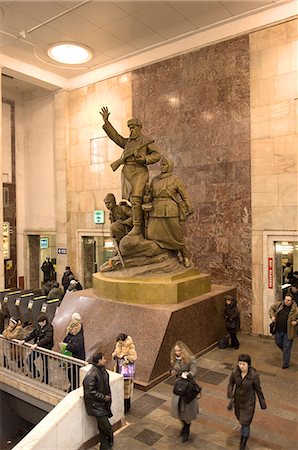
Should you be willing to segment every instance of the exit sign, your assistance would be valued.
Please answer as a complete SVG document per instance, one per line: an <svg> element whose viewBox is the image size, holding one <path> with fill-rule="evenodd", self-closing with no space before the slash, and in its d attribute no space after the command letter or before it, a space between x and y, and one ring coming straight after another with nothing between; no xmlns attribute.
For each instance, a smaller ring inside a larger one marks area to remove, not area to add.
<svg viewBox="0 0 298 450"><path fill-rule="evenodd" d="M103 210L94 210L94 223L97 224L104 224L105 222L105 211Z"/></svg>

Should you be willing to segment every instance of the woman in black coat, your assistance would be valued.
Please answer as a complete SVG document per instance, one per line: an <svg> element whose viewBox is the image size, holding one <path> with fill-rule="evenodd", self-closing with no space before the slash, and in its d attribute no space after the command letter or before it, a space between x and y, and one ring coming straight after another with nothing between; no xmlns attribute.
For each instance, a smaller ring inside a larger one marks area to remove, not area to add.
<svg viewBox="0 0 298 450"><path fill-rule="evenodd" d="M85 353L84 338L83 327L79 320L74 320L69 323L67 329L68 333L64 339L62 343L60 343L60 347L63 348L63 352L70 352L72 357L78 359L85 360ZM68 369L68 378L70 383L69 392L74 389L79 388L79 368L72 363ZM62 344L67 344L66 346Z"/></svg>
<svg viewBox="0 0 298 450"><path fill-rule="evenodd" d="M258 397L261 409L265 409L267 408L264 396L260 384L259 376L256 370L251 365L251 360L250 356L246 354L239 355L237 368L233 370L229 380L227 394L229 399L233 401L235 409L235 414L242 427L241 432L240 450L244 450L250 433L250 425L254 416L256 400L256 393ZM232 409L229 405L227 409Z"/></svg>
<svg viewBox="0 0 298 450"><path fill-rule="evenodd" d="M229 295L224 296L225 303L224 316L226 323L226 328L230 335L231 341L230 347L237 349L239 349L240 344L237 338L237 334L240 330L240 313L238 308L236 299Z"/></svg>

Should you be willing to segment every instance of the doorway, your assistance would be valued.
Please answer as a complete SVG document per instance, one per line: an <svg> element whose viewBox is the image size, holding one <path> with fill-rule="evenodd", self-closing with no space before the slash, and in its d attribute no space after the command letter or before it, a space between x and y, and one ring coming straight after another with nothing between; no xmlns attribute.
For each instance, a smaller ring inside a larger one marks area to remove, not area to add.
<svg viewBox="0 0 298 450"><path fill-rule="evenodd" d="M293 272L298 272L298 241L275 241L275 254L276 274L275 272L276 280L276 299L279 300L281 296L282 289L285 289L291 285L292 277Z"/></svg>
<svg viewBox="0 0 298 450"><path fill-rule="evenodd" d="M84 288L88 288L92 287L92 274L97 272L100 270L100 266L111 258L113 255L114 248L112 239L110 237L102 236L82 236L82 250L83 272L83 284Z"/></svg>
<svg viewBox="0 0 298 450"><path fill-rule="evenodd" d="M54 271L52 275L52 279L56 281L56 236L47 234L28 235L29 261L28 268L29 266L29 289L40 289L43 285L44 275L41 269L42 264L48 256L54 267Z"/></svg>

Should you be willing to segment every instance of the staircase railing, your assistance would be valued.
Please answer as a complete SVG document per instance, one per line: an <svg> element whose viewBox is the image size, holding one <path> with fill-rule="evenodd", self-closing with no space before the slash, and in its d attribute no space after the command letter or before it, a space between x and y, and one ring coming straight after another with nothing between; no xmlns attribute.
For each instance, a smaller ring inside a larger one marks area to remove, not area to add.
<svg viewBox="0 0 298 450"><path fill-rule="evenodd" d="M4 369L19 376L26 378L38 383L49 386L60 391L69 392L79 387L80 383L80 379L79 374L80 368L88 364L87 362L49 350L39 347L34 347L29 343L22 344L17 340L7 340L0 334L0 369Z"/></svg>

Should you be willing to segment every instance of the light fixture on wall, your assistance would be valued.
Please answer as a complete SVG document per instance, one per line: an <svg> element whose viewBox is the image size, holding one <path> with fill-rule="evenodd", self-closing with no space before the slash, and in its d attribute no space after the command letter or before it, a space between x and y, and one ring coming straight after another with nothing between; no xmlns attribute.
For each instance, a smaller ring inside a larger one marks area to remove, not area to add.
<svg viewBox="0 0 298 450"><path fill-rule="evenodd" d="M73 42L60 42L51 45L47 50L47 55L53 60L65 64L82 64L87 62L91 60L93 56L92 50L85 46L86 45L71 43Z"/></svg>

